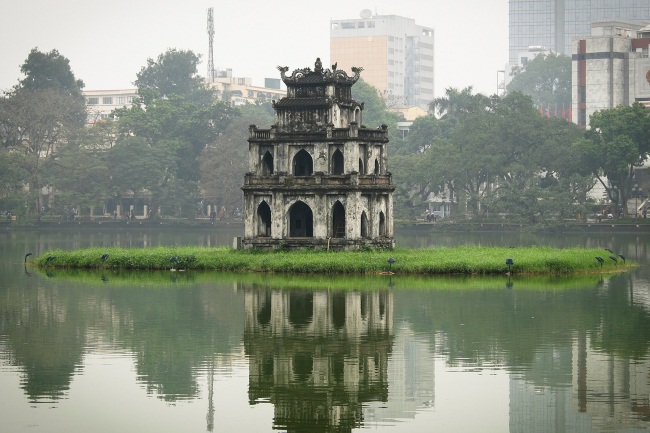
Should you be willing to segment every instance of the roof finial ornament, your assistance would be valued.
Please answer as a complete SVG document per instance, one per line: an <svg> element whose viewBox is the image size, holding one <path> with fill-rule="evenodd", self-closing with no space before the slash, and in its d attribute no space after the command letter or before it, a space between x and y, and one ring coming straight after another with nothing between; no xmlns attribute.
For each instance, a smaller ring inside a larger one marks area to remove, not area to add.
<svg viewBox="0 0 650 433"><path fill-rule="evenodd" d="M287 72L289 68L286 66L277 66L277 68L280 72L281 74L281 78L284 80L286 77L286 72Z"/></svg>
<svg viewBox="0 0 650 433"><path fill-rule="evenodd" d="M324 72L323 71L322 63L319 57L317 57L315 64L315 66L314 71L320 73Z"/></svg>
<svg viewBox="0 0 650 433"><path fill-rule="evenodd" d="M337 69L338 62L337 62L333 64L332 67L332 72L335 72Z"/></svg>

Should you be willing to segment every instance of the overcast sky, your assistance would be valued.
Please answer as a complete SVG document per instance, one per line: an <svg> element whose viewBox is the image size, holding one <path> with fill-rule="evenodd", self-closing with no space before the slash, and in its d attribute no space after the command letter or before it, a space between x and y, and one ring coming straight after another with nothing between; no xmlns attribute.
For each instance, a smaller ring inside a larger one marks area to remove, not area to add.
<svg viewBox="0 0 650 433"><path fill-rule="evenodd" d="M146 64L147 58L155 58L170 48L190 50L202 56L199 73L206 77L208 45L207 24L207 9L213 6L215 18L214 57L215 66L221 69L232 68L234 77L252 77L254 85L263 86L265 77L279 78L278 65L288 66L290 70L313 65L315 58L320 56L325 66L337 61L329 58L329 20L358 18L361 9L369 9L379 14L393 14L414 18L417 24L435 28L435 96L443 96L445 88L473 86L475 91L490 95L496 92L498 70L503 70L508 58L508 0L326 0L322 1L304 0L187 0L175 2L155 0L1 0L0 7L0 90L8 90L21 79L20 66L34 47L45 53L55 48L67 58L76 77L83 80L87 90L123 89L133 87L137 72Z"/></svg>

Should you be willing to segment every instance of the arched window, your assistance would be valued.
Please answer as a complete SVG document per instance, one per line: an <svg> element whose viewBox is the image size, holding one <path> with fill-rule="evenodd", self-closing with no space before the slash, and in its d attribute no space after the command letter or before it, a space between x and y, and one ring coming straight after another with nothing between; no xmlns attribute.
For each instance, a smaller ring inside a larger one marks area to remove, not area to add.
<svg viewBox="0 0 650 433"><path fill-rule="evenodd" d="M272 154L268 151L264 154L262 161L262 175L264 176L268 176L272 175L274 170L273 167L273 158Z"/></svg>
<svg viewBox="0 0 650 433"><path fill-rule="evenodd" d="M340 175L344 174L344 160L343 153L338 149L333 153L332 158L332 166L331 173L334 175Z"/></svg>
<svg viewBox="0 0 650 433"><path fill-rule="evenodd" d="M364 166L363 161L360 157L359 160L359 166L358 173L362 175L365 174L364 171Z"/></svg>
<svg viewBox="0 0 650 433"><path fill-rule="evenodd" d="M266 201L262 201L258 207L257 212L257 235L264 237L271 237L271 210L269 206Z"/></svg>
<svg viewBox="0 0 650 433"><path fill-rule="evenodd" d="M385 216L383 212L380 212L379 217L379 236L386 236L386 223Z"/></svg>
<svg viewBox="0 0 650 433"><path fill-rule="evenodd" d="M292 205L289 211L289 237L313 237L313 213L309 206L301 201L299 201Z"/></svg>
<svg viewBox="0 0 650 433"><path fill-rule="evenodd" d="M293 164L293 176L308 176L312 175L313 171L313 162L311 156L306 150L302 149L294 155Z"/></svg>
<svg viewBox="0 0 650 433"><path fill-rule="evenodd" d="M361 237L365 238L369 237L368 230L368 219L366 214L364 210L361 215Z"/></svg>
<svg viewBox="0 0 650 433"><path fill-rule="evenodd" d="M377 175L380 173L380 168L379 163L377 159L375 159L374 166L374 174Z"/></svg>
<svg viewBox="0 0 650 433"><path fill-rule="evenodd" d="M339 200L334 205L332 211L332 232L331 236L334 238L345 238L345 227L346 223L345 218L345 210L343 206Z"/></svg>

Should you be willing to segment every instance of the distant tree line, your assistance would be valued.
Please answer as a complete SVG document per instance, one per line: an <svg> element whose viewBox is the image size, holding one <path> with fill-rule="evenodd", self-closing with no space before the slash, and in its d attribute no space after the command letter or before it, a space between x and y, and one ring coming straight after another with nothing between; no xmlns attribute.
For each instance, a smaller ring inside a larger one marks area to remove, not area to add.
<svg viewBox="0 0 650 433"><path fill-rule="evenodd" d="M242 205L241 183L248 164L248 125L269 126L274 122L273 109L268 103L235 107L219 99L196 72L200 57L192 52L172 49L147 62L136 75L139 102L115 111L115 121L98 122L92 127L86 126L86 106L82 91L84 83L71 72L68 59L54 50L46 54L33 49L20 69L24 76L14 88L0 95L0 210L8 210L29 220L41 218L43 212L62 215L66 209L77 208L82 216L92 207L100 208L110 201L117 205L127 198L145 200L155 215L191 218L206 208L198 203L234 209ZM431 104L429 115L416 119L405 138L396 129L400 116L390 111L376 89L361 80L353 87L353 98L364 103L363 122L368 128L388 124L391 140L389 166L397 187L394 197L396 218L413 219L422 214L431 195L445 197L452 205L452 214L457 217L488 218L500 213L529 223L585 216L594 205L587 195L597 181L605 187L610 202L623 208L630 195L634 167L643 163L650 151L650 119L647 109L638 104L604 110L592 116L590 129L585 131L567 120L539 115L539 104L568 104L567 57L543 55L516 72L505 96L488 96L473 93L471 86L461 90L449 88Z"/></svg>

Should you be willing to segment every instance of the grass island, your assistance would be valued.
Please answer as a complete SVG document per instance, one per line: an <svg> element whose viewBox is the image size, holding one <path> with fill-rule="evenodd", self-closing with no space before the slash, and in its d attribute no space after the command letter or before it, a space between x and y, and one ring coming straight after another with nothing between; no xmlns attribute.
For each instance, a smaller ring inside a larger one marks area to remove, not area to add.
<svg viewBox="0 0 650 433"><path fill-rule="evenodd" d="M491 275L507 273L525 275L571 274L625 271L637 265L623 256L608 250L592 248L576 248L562 249L547 247L520 247L514 248L465 246L418 249L366 250L335 252L316 250L269 251L251 250L237 250L227 247L201 247L184 246L178 247L128 248L111 247L105 248L98 247L68 251L60 250L48 251L32 262L40 268L87 269L169 270L174 271L205 270L244 273L320 274L359 275L390 273L416 275Z"/></svg>

